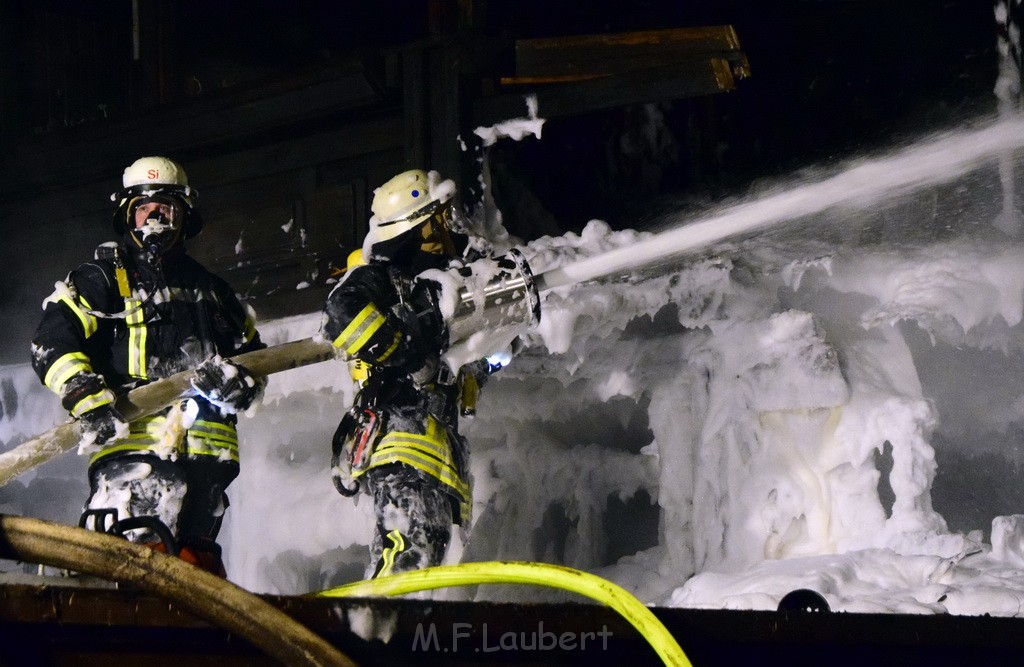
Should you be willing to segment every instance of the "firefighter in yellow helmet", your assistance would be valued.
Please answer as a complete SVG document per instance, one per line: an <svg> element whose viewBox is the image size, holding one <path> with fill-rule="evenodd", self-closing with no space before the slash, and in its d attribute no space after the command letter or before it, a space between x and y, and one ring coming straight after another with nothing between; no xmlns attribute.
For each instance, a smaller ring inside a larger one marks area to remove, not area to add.
<svg viewBox="0 0 1024 667"><path fill-rule="evenodd" d="M469 413L470 393L501 365L482 360L453 371L440 359L448 344L448 332L439 300L439 285L423 272L484 257L489 247L482 239L455 231L454 186L434 172L416 169L400 173L375 190L370 227L361 252L363 263L352 268L330 294L324 308L323 335L348 358L370 366L351 410L344 416L334 437L332 473L336 488L346 496L364 492L373 496L377 520L367 577L439 565L451 540L452 524L468 524L471 501L467 445L458 428L460 412Z"/></svg>
<svg viewBox="0 0 1024 667"><path fill-rule="evenodd" d="M222 358L264 347L248 312L227 283L208 271L186 253L184 243L203 229L196 207L197 195L180 164L164 156L140 157L123 171L122 188L111 197L116 205L112 226L121 239L97 247L94 259L72 270L43 303L43 315L32 342L32 365L42 382L60 396L63 405L81 425L80 453L88 456L90 491L81 525L120 535L175 554L213 572L225 575L216 539L227 502L226 489L239 472L237 412L246 410L260 396L266 381ZM115 406L115 398L134 388L196 366L195 395L174 408L127 424Z"/></svg>

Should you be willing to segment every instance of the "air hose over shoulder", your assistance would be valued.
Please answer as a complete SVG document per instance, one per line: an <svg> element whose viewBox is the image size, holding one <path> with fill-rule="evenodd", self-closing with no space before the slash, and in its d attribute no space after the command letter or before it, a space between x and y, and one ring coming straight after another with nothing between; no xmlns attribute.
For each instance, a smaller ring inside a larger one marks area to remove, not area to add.
<svg viewBox="0 0 1024 667"><path fill-rule="evenodd" d="M598 576L563 566L533 562L473 562L410 571L354 583L320 592L315 595L330 597L392 596L439 588L485 584L533 584L568 590L588 597L611 607L632 624L646 639L666 664L675 667L690 667L691 663L674 638L652 612L634 596L621 587Z"/></svg>
<svg viewBox="0 0 1024 667"><path fill-rule="evenodd" d="M262 599L227 581L176 558L114 536L37 519L0 514L0 558L31 562L75 571L133 585L142 590L156 594L203 619L246 639L272 657L289 666L355 666L354 662L326 641Z"/></svg>

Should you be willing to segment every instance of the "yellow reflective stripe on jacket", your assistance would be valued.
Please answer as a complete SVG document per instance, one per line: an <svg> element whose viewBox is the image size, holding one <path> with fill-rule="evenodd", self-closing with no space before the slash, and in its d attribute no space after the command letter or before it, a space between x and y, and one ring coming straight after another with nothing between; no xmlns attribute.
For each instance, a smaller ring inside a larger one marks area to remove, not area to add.
<svg viewBox="0 0 1024 667"><path fill-rule="evenodd" d="M98 318L86 312L92 308L82 296L77 297L82 301L82 307L73 299L67 295L63 295L58 298L58 302L62 303L78 318L83 330L83 334L86 339L90 338L96 331L98 327Z"/></svg>
<svg viewBox="0 0 1024 667"><path fill-rule="evenodd" d="M85 413L113 402L113 393L106 389L104 389L84 398L74 405L70 411L73 416L78 417Z"/></svg>
<svg viewBox="0 0 1024 667"><path fill-rule="evenodd" d="M184 434L183 442L176 443L169 453L164 440L166 433L168 419L163 416L149 416L130 423L128 436L104 447L90 458L90 464L108 455L119 452L132 451L141 452L150 451L162 454L170 453L211 456L238 461L238 442L237 431L233 425L201 420L195 422Z"/></svg>
<svg viewBox="0 0 1024 667"><path fill-rule="evenodd" d="M386 360L397 348L402 339L401 332L396 332L393 342L387 350L376 359L377 363L380 363Z"/></svg>
<svg viewBox="0 0 1024 667"><path fill-rule="evenodd" d="M162 416L151 416L142 418L129 423L129 435L108 445L104 445L100 451L92 455L90 459L90 465L103 457L116 453L130 451L142 452L155 450L162 443L168 420Z"/></svg>
<svg viewBox="0 0 1024 667"><path fill-rule="evenodd" d="M72 352L64 355L51 364L44 377L44 384L54 392L60 394L64 384L73 376L80 372L92 372L91 361L88 356L81 352Z"/></svg>
<svg viewBox="0 0 1024 667"><path fill-rule="evenodd" d="M125 298L125 307L128 314L125 321L128 328L129 337L128 342L128 374L133 377L145 379L148 377L146 354L147 329L141 300L134 298Z"/></svg>
<svg viewBox="0 0 1024 667"><path fill-rule="evenodd" d="M386 320L373 303L368 303L332 343L336 347L343 348L347 354L353 355L361 349L373 334L377 332Z"/></svg>
<svg viewBox="0 0 1024 667"><path fill-rule="evenodd" d="M237 462L239 460L237 431L233 425L207 421L199 419L186 433L187 453L193 455L215 456L222 458L229 458Z"/></svg>
<svg viewBox="0 0 1024 667"><path fill-rule="evenodd" d="M247 343L251 342L256 336L257 332L254 321L250 318L247 317L243 326L243 332L244 341Z"/></svg>
<svg viewBox="0 0 1024 667"><path fill-rule="evenodd" d="M461 497L466 498L469 494L469 486L460 479L454 469L441 464L435 459L410 449L396 447L387 452L375 453L371 458L371 462L367 469L374 468L385 464L398 463L409 465L430 475L451 488Z"/></svg>
<svg viewBox="0 0 1024 667"><path fill-rule="evenodd" d="M393 432L386 434L374 450L367 468L358 474L364 474L366 470L392 463L401 463L409 465L430 475L451 488L461 497L468 500L470 493L469 485L461 479L455 466L445 434L438 426L437 421L432 418L428 421L427 435L403 432Z"/></svg>

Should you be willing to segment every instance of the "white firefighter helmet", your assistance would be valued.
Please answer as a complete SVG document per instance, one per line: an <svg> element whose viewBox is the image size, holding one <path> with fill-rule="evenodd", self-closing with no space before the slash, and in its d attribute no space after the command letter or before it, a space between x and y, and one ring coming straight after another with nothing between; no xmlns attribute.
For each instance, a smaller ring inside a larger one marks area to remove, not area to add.
<svg viewBox="0 0 1024 667"><path fill-rule="evenodd" d="M182 188L188 188L188 180L184 169L177 163L167 158L154 156L139 158L125 169L122 178L124 188L143 185L168 186L172 185Z"/></svg>
<svg viewBox="0 0 1024 667"><path fill-rule="evenodd" d="M124 170L122 178L123 189L111 195L111 199L119 203L112 222L116 233L123 233L133 226L127 223L134 205L144 198L153 197L167 197L180 204L184 217L184 238L191 238L201 231L203 223L195 208L198 193L189 186L187 174L181 165L169 158L157 156L147 156L136 160Z"/></svg>
<svg viewBox="0 0 1024 667"><path fill-rule="evenodd" d="M431 219L436 220L447 232L445 216L440 215L452 198L454 186L450 181L442 182L438 172L413 169L398 174L375 190L371 208L370 228L363 246L365 257L375 256L374 247L389 241L397 240Z"/></svg>

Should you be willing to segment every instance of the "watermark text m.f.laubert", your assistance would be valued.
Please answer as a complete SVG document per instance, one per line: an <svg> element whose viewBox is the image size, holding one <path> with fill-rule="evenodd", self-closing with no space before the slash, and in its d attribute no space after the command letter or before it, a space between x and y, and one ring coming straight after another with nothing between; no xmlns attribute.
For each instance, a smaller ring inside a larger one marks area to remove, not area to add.
<svg viewBox="0 0 1024 667"><path fill-rule="evenodd" d="M415 629L412 644L412 651L430 651L447 653L470 652L527 651L550 651L554 650L569 651L604 651L608 649L608 639L614 634L603 625L599 631L569 631L558 633L545 630L543 621L539 621L535 629L495 633L486 622L479 625L468 623L452 623L450 636L439 635L436 623L418 623Z"/></svg>

